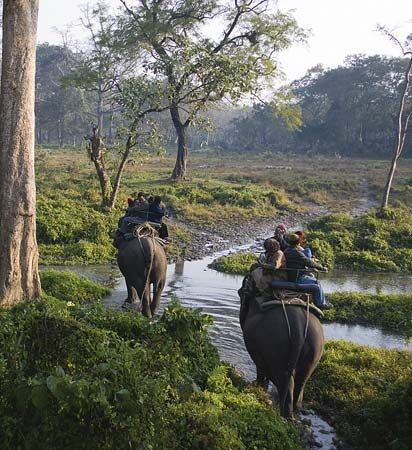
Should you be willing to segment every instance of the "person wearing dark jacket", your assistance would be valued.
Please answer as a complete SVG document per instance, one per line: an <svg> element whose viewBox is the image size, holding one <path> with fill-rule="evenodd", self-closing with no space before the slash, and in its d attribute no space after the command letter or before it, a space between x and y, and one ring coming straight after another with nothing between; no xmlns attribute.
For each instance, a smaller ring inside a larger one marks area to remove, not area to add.
<svg viewBox="0 0 412 450"><path fill-rule="evenodd" d="M155 222L160 224L159 237L163 239L168 239L169 235L168 233L168 229L166 224L162 222L162 220L165 214L165 209L161 202L161 197L157 195L154 197L153 202L149 204L149 216L151 221Z"/></svg>
<svg viewBox="0 0 412 450"><path fill-rule="evenodd" d="M288 271L289 281L295 282L299 284L309 284L316 285L319 287L313 295L313 298L315 305L323 309L331 306L325 303L325 296L321 285L314 275L307 271L307 269L315 269L323 271L327 271L323 266L304 254L300 247L300 237L295 234L289 234L286 238L289 247L285 249L284 253L286 261L286 269L297 269Z"/></svg>
<svg viewBox="0 0 412 450"><path fill-rule="evenodd" d="M280 250L284 252L288 245L287 240L286 242L285 237L287 230L286 226L282 223L277 225L274 234L273 238L277 240L278 241L280 246Z"/></svg>

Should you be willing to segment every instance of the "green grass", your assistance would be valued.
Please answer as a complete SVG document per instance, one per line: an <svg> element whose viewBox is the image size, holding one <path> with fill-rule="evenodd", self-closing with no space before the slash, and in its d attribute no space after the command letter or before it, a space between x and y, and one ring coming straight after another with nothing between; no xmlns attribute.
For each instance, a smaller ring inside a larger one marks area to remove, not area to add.
<svg viewBox="0 0 412 450"><path fill-rule="evenodd" d="M412 430L411 426L412 402L412 353L404 351L374 349L367 347L338 341L327 343L324 354L318 367L308 383L305 391L306 401L335 427L340 437L350 445L357 449L392 450L409 450L412 446Z"/></svg>
<svg viewBox="0 0 412 450"><path fill-rule="evenodd" d="M354 324L359 324L379 327L385 330L408 336L412 336L412 294L378 294L351 292L342 292L329 294L327 297L334 306L334 308L325 311L325 315L324 320L332 322L338 322Z"/></svg>
<svg viewBox="0 0 412 450"><path fill-rule="evenodd" d="M41 273L46 294L41 300L23 303L8 309L0 309L0 413L2 420L0 448L6 450L39 448L39 441L44 449L72 448L77 450L100 449L104 450L137 448L154 450L190 448L219 450L264 448L274 450L301 448L297 432L268 403L268 397L260 390L250 388L230 369L220 363L217 351L210 342L206 329L212 320L197 309L185 309L175 300L170 303L162 315L153 322L136 313L125 313L107 309L98 300L107 290L67 272L46 271Z"/></svg>
<svg viewBox="0 0 412 450"><path fill-rule="evenodd" d="M328 265L334 264L336 268L361 271L382 272L412 272L412 217L409 211L402 208L394 209L388 209L384 211L373 210L359 217L354 218L345 214L335 214L324 216L311 222L307 236L308 244L317 256Z"/></svg>
<svg viewBox="0 0 412 450"><path fill-rule="evenodd" d="M252 252L238 252L216 258L210 265L210 267L216 270L221 272L233 274L245 275L250 272L250 268L257 260L257 255Z"/></svg>
<svg viewBox="0 0 412 450"><path fill-rule="evenodd" d="M236 226L240 222L245 223L262 218L269 218L285 212L311 210L318 204L332 211L349 209L358 202L360 181L367 177L370 187L370 194L380 196L387 168L383 161L325 158L314 158L303 160L297 156L276 153L254 154L243 154L215 152L196 152L191 155L186 181L176 183L169 180L174 161L174 155L152 156L136 156L134 165L126 164L116 208L111 214L100 209L100 191L93 165L83 150L36 149L36 174L38 197L38 239L42 264L70 264L105 263L114 261L115 250L112 246L110 236L116 227L118 217L122 215L128 197L139 191L162 195L172 214L180 219L217 232ZM395 181L393 199L399 204L409 206L412 202L412 190L410 186L410 160L401 160ZM190 248L192 239L186 228L176 224L173 231L177 237L170 249L170 259L175 258ZM107 166L112 172L116 165L117 156L108 152L105 157ZM351 254L344 256L352 261L359 260L359 254ZM399 254L399 258L407 262L410 254ZM365 261L357 262L360 267Z"/></svg>

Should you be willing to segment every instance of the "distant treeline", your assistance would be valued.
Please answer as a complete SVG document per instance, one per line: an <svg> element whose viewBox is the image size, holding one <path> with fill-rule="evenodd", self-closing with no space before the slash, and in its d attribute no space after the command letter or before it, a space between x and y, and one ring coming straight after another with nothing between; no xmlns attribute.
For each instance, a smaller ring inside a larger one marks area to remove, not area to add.
<svg viewBox="0 0 412 450"><path fill-rule="evenodd" d="M321 65L310 69L304 77L291 83L294 114L300 115L301 126L291 131L283 117L274 113L272 105L256 104L250 107L239 108L223 106L208 113L203 123L193 127L190 131L190 145L193 150L210 147L233 151L270 151L367 156L388 156L391 152L396 138L396 117L406 60L381 56L354 55L347 58L343 66L333 69L324 69ZM36 94L36 143L40 145L78 146L89 132L91 122L97 123L98 109L97 92L83 90L66 81L76 69L80 55L66 46L40 44L37 53ZM115 143L122 128L122 112L114 101L111 105L110 97L104 106L102 134L107 143ZM155 115L160 141L164 147L173 146L176 138L173 127L168 117L168 112ZM412 154L412 142L410 138L406 148L406 153Z"/></svg>

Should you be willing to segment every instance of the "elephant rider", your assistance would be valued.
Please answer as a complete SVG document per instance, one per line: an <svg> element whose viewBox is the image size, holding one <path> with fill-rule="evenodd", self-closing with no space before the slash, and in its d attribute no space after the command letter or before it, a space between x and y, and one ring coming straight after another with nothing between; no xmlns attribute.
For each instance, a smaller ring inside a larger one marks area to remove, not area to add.
<svg viewBox="0 0 412 450"><path fill-rule="evenodd" d="M324 267L313 259L306 256L300 246L300 237L296 234L290 234L285 237L289 246L284 253L286 261L286 269L297 269L288 271L288 277L289 281L304 285L309 284L316 287L313 293L313 298L315 305L322 309L326 309L333 306L325 302L325 296L321 285L314 275L305 270L311 268L323 271L327 271Z"/></svg>
<svg viewBox="0 0 412 450"><path fill-rule="evenodd" d="M263 293L267 289L268 289L272 280L286 280L288 276L283 272L277 270L286 266L285 256L284 255L280 248L279 242L273 238L269 238L264 241L264 246L265 252L260 255L256 264L252 268L252 277L258 290Z"/></svg>
<svg viewBox="0 0 412 450"><path fill-rule="evenodd" d="M301 249L303 251L304 255L310 258L314 258L312 251L309 247L305 246L305 235L303 231L296 231L295 234L299 236L300 241L299 242L299 249Z"/></svg>
<svg viewBox="0 0 412 450"><path fill-rule="evenodd" d="M166 240L169 238L168 229L167 225L162 221L165 214L165 208L163 204L162 205L162 200L160 196L157 195L153 198L153 202L149 204L149 220L160 224L159 237Z"/></svg>
<svg viewBox="0 0 412 450"><path fill-rule="evenodd" d="M285 224L281 223L276 226L276 227L273 238L277 240L279 242L280 248L281 251L285 251L285 250L288 246L288 244L286 240L285 241L285 236L287 232L287 228Z"/></svg>

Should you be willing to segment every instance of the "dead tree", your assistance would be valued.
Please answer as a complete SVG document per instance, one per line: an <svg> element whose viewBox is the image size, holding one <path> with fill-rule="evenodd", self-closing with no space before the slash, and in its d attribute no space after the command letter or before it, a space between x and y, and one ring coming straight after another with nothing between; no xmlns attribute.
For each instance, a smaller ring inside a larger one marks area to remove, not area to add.
<svg viewBox="0 0 412 450"><path fill-rule="evenodd" d="M403 44L391 33L382 27L380 27L380 30L399 46L402 52L404 57L409 58L405 72L402 91L400 99L399 108L397 116L397 132L396 143L392 157L390 169L388 174L381 205L381 208L385 208L388 206L389 196L392 185L393 179L396 169L398 160L402 153L412 117L412 35L408 36L404 44Z"/></svg>

